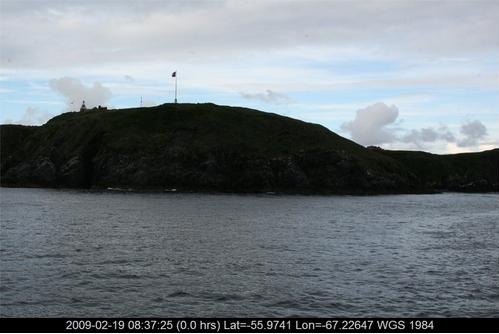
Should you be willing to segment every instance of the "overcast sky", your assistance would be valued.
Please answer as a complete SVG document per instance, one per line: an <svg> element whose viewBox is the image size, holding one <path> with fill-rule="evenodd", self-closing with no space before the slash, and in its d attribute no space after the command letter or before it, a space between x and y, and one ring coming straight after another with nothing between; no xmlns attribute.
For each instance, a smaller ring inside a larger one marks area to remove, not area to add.
<svg viewBox="0 0 499 334"><path fill-rule="evenodd" d="M171 72L178 71L178 102L209 102L255 108L321 124L343 136L365 145L375 145L390 149L414 149L442 153L476 151L499 147L499 0L429 1L417 0L369 1L271 1L146 1L142 0L116 1L54 1L0 0L0 123L41 124L53 116L69 110L77 110L84 98L88 106L130 107L139 105L141 100L145 106L172 102L174 85Z"/></svg>

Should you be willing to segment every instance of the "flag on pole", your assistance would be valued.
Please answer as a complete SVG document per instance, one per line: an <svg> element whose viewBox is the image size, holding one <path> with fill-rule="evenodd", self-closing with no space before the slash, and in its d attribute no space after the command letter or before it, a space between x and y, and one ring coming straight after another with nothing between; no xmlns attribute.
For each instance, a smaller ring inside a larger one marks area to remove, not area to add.
<svg viewBox="0 0 499 334"><path fill-rule="evenodd" d="M177 78L176 71L174 71L171 76L174 78L175 78L175 96L174 103L177 103Z"/></svg>

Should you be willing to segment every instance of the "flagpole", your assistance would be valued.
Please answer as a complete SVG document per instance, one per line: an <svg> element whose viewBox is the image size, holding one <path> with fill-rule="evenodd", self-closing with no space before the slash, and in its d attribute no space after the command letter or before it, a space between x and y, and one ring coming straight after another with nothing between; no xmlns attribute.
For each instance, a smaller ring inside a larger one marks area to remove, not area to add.
<svg viewBox="0 0 499 334"><path fill-rule="evenodd" d="M177 103L177 71L175 71L175 101L174 101L176 105Z"/></svg>

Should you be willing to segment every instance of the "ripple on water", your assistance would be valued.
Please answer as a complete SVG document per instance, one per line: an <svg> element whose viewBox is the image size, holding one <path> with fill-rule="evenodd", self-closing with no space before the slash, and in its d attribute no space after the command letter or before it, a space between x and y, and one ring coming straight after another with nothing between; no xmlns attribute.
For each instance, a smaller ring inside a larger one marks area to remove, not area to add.
<svg viewBox="0 0 499 334"><path fill-rule="evenodd" d="M44 254L33 254L25 256L28 258L37 259L63 259L69 257L69 255L60 253L48 253Z"/></svg>
<svg viewBox="0 0 499 334"><path fill-rule="evenodd" d="M2 195L0 308L1 316L112 316L123 317L136 315L191 316L345 316L494 316L499 313L499 282L495 279L499 249L498 195L485 196L452 194L417 196L332 197L322 196L248 196L187 194L171 196L144 194L81 193L77 192L1 188ZM46 212L40 217L40 208L29 204L42 202Z"/></svg>
<svg viewBox="0 0 499 334"><path fill-rule="evenodd" d="M193 296L191 294L181 290L177 290L169 294L168 297L173 298L180 298L189 297Z"/></svg>

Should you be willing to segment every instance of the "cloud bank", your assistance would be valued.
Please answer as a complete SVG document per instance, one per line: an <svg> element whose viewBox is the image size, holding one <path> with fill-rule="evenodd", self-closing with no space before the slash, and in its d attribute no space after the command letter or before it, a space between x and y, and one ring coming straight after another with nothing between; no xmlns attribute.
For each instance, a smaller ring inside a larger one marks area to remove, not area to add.
<svg viewBox="0 0 499 334"><path fill-rule="evenodd" d="M86 64L138 61L170 61L174 59L230 59L236 56L262 50L294 50L301 47L319 47L334 45L337 50L354 50L362 46L360 53L367 51L385 54L455 57L459 55L481 53L492 50L496 52L499 42L497 23L499 19L499 6L497 1L478 0L472 1L441 0L436 2L402 1L338 1L315 1L312 5L307 1L287 1L284 6L282 1L101 1L34 1L2 0L0 31L15 31L15 34L1 34L0 66L8 68L79 66Z"/></svg>
<svg viewBox="0 0 499 334"><path fill-rule="evenodd" d="M349 132L353 140L365 146L386 144L400 142L412 144L418 148L422 148L424 144L440 141L457 144L460 147L476 147L487 135L487 130L484 124L478 120L469 121L461 125L460 130L461 137L458 137L444 125L437 127L427 127L419 129L413 129L409 130L398 127L394 127L399 115L399 110L395 105L389 106L380 102L361 109L357 110L355 118L351 121L342 124L341 129Z"/></svg>

